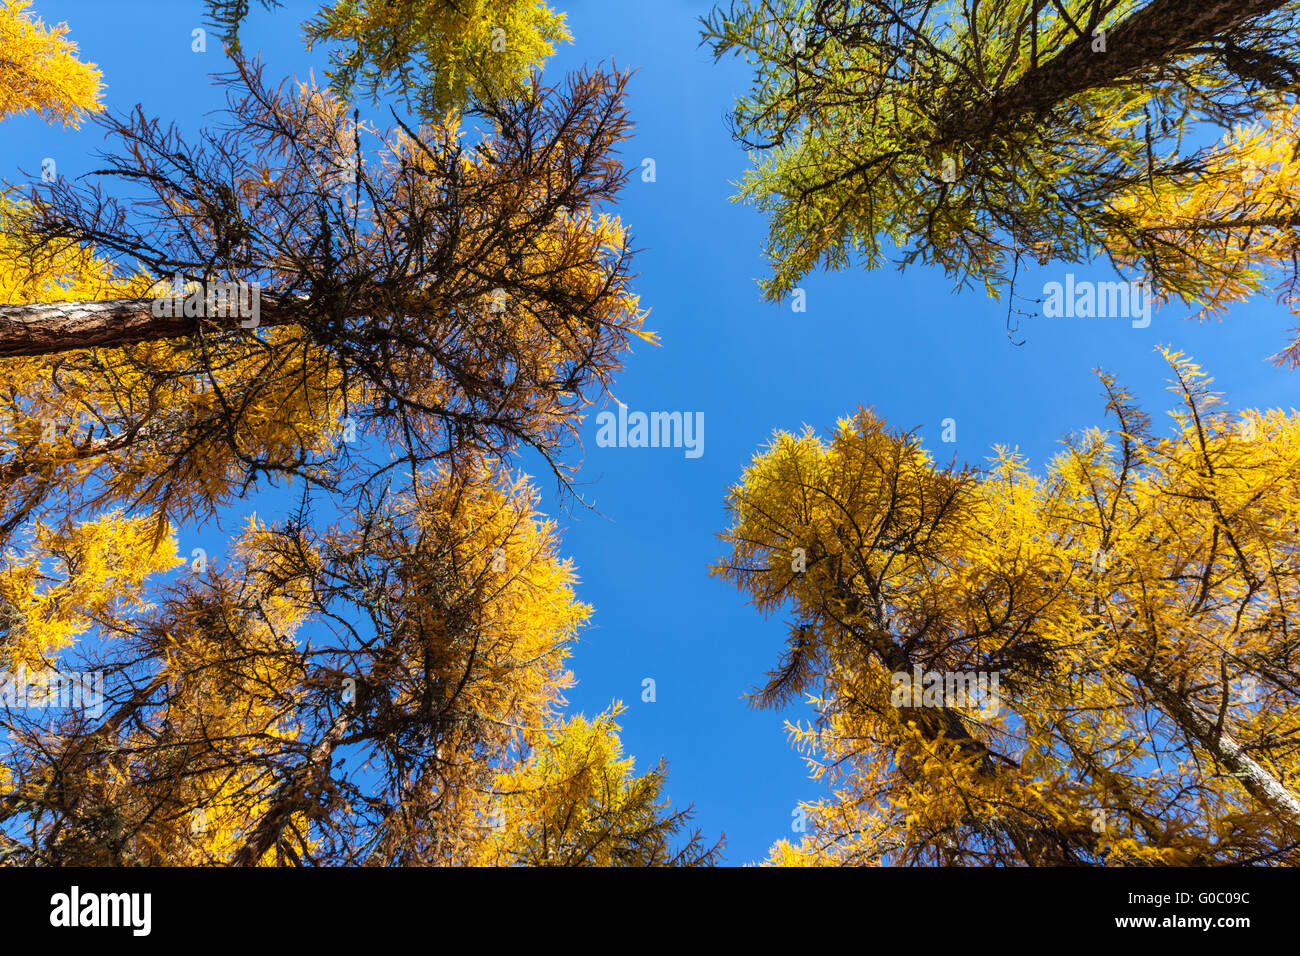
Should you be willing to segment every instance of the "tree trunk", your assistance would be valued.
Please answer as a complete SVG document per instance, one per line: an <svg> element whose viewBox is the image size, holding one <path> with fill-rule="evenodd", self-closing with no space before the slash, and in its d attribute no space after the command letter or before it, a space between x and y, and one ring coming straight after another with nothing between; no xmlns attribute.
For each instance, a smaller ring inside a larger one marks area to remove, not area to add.
<svg viewBox="0 0 1300 956"><path fill-rule="evenodd" d="M153 314L154 298L64 302L0 306L0 358L44 355L89 348L115 348L142 342L173 339L195 335L201 330L212 332L240 329L241 318L206 319L180 315L158 317ZM293 321L293 311L288 304L263 294L259 298L258 327L281 325ZM173 300L179 312L180 298Z"/></svg>
<svg viewBox="0 0 1300 956"><path fill-rule="evenodd" d="M937 138L941 143L977 141L1029 115L1040 114L1072 96L1113 83L1175 58L1188 49L1206 43L1256 17L1286 5L1289 0L1153 0L1106 33L1106 52L1094 52L1092 35L1078 37L1055 56L1022 74L1016 81L960 115L953 116L938 131Z"/></svg>
<svg viewBox="0 0 1300 956"><path fill-rule="evenodd" d="M998 827L1012 844L1027 866L1056 865L1085 865L1075 851L1075 843L1082 843L1090 851L1094 850L1095 835L1088 831L1069 832L1051 825L1036 825L1004 821ZM954 708L943 707L900 707L897 712L904 721L913 724L927 741L943 740L956 746L964 753L978 758L978 773L991 778L996 774L997 762L988 746L970 733L959 713ZM858 634L871 648L880 662L895 672L911 672L913 663L892 636L885 632L867 633L866 628L856 627ZM874 619L846 582L840 581L836 592L859 618ZM1000 756L1008 766L1018 766L1012 758Z"/></svg>
<svg viewBox="0 0 1300 956"><path fill-rule="evenodd" d="M1173 688L1156 678L1145 675L1138 678L1165 712L1185 733L1239 780L1247 792L1293 830L1300 831L1300 799L1274 775L1248 755L1232 735L1218 727L1217 722L1185 699Z"/></svg>
<svg viewBox="0 0 1300 956"><path fill-rule="evenodd" d="M294 814L305 811L311 807L330 771L333 753L351 722L353 708L350 706L336 717L324 737L312 747L304 764L295 770L289 780L279 788L243 847L237 852L231 861L231 866L256 866L267 851L277 844Z"/></svg>

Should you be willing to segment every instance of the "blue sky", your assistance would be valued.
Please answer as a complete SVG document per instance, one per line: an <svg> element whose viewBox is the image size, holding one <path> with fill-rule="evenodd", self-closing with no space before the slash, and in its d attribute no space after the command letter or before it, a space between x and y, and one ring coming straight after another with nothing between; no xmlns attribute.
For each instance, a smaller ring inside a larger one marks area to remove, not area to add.
<svg viewBox="0 0 1300 956"><path fill-rule="evenodd" d="M573 711L598 712L614 698L625 700L624 743L642 770L667 757L674 802L695 802L698 824L711 836L726 831L730 864L760 860L773 840L790 835L792 809L820 792L786 738L783 721L808 711L755 711L744 698L777 661L785 632L782 619L762 620L734 591L706 573L718 556L725 490L775 429L826 428L859 405L871 405L893 425L918 429L937 458L983 464L995 444L1017 447L1040 469L1065 433L1102 423L1103 401L1093 368L1115 372L1160 424L1172 401L1157 344L1168 344L1200 360L1234 407L1294 407L1300 378L1267 361L1283 345L1294 318L1266 297L1235 308L1223 323L1185 321L1187 309L1163 308L1143 330L1122 319L1022 319L1016 347L1005 334L1006 306L973 289L954 295L950 278L926 268L810 275L804 281L806 312L760 301L765 224L758 213L729 201L748 158L729 138L724 118L748 78L742 63L715 64L698 43L698 19L710 6L698 0L556 0L576 38L546 65L549 81L586 62L636 69L629 101L637 135L623 149L632 176L618 212L635 236L637 289L662 346L639 345L615 383L615 394L633 410L704 413L704 455L688 459L680 448L598 448L594 410L587 420L579 481L590 508L557 502L543 478L543 507L560 522L564 548L581 574L580 595L596 612L572 659L579 684L570 695ZM194 131L222 100L207 75L226 67L214 36L205 55L191 52L191 30L203 23L199 0L37 0L34 7L46 22L65 21L85 59L104 70L109 108L120 111L142 102L147 113ZM64 132L27 116L0 125L0 176L14 182L52 156L62 175L76 176L94 168L93 152L104 145L97 126ZM291 0L271 15L256 9L242 34L246 52L261 51L270 78L324 74L325 56L304 53L298 26L315 5ZM1034 298L1048 280L1111 277L1103 266L1053 263L1026 277L1020 291ZM956 419L956 443L940 442L943 419ZM641 702L644 678L655 680L656 701ZM253 500L244 510L266 515L275 502ZM655 182L640 177L645 158L655 160Z"/></svg>

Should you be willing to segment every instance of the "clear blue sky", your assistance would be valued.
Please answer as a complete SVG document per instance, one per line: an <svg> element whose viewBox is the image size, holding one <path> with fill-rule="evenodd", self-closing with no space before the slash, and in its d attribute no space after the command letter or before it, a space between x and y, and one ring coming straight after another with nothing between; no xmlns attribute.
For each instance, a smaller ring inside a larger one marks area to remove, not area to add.
<svg viewBox="0 0 1300 956"><path fill-rule="evenodd" d="M704 412L704 455L688 460L680 449L597 448L594 413L584 427L583 492L597 511L559 507L545 484L543 507L560 521L564 550L578 565L581 596L596 612L572 660L579 683L570 696L573 710L594 713L617 697L627 702L623 740L642 770L667 757L673 800L697 805L697 823L711 836L726 831L730 864L760 860L774 840L788 835L795 803L820 793L786 739L783 721L809 713L754 711L744 697L777 661L784 634L781 619L763 620L706 569L718 556L725 490L774 429L825 428L860 404L872 405L893 425L918 429L936 457L983 464L995 443L1017 447L1041 468L1065 433L1101 423L1104 404L1093 368L1114 371L1160 424L1171 401L1157 343L1169 344L1199 359L1235 407L1294 407L1300 390L1300 374L1275 369L1266 358L1284 345L1293 318L1266 297L1236 308L1223 323L1185 322L1186 310L1159 310L1146 330L1117 319L1026 319L1015 347L1004 333L1006 306L975 290L956 295L944 274L923 268L811 275L804 281L806 313L761 302L763 222L757 212L729 202L747 157L728 137L724 117L747 78L741 63L714 65L699 44L697 18L709 8L700 0L552 0L567 16L576 40L547 63L549 81L585 62L636 68L629 107L638 130L623 152L633 175L618 212L635 233L639 293L663 347L639 346L616 381L615 394L633 410ZM66 21L82 55L105 71L108 107L121 111L143 102L146 112L194 131L222 100L206 74L226 68L215 37L206 54L191 53L191 30L203 20L199 0L36 0L35 9L47 22ZM104 146L98 127L66 132L23 117L0 125L0 175L14 182L52 156L65 176L94 168L93 151ZM247 52L261 51L269 78L323 74L324 57L304 54L297 25L316 5L292 0L270 15L256 8L242 35ZM1049 279L1110 277L1102 266L1054 264L1030 274L1020 289L1034 298ZM940 443L941 421L956 419L957 443ZM253 500L243 510L269 517L274 501ZM197 536L209 541L211 529L181 529L182 547ZM641 702L642 680L656 680L657 701ZM642 159L655 159L657 181L641 181Z"/></svg>

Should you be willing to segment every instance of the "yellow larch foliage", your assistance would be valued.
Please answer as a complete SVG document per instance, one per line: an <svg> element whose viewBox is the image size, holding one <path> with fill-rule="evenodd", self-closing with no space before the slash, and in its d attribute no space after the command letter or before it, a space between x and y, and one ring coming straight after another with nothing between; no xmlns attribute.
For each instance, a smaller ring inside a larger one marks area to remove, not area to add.
<svg viewBox="0 0 1300 956"><path fill-rule="evenodd" d="M340 372L289 330L271 329L265 335L265 345L240 341L215 343L206 355L206 368L198 375L190 355L170 343L146 343L126 349L6 361L6 378L12 388L0 397L0 454L14 464L0 471L0 498L9 510L39 485L46 504L73 514L87 504L100 508L143 503L152 514L178 523L206 517L237 494L250 460L299 461L309 454L332 449L343 424L326 399L339 395Z"/></svg>
<svg viewBox="0 0 1300 956"><path fill-rule="evenodd" d="M7 514L26 499L35 480L70 513L76 511L87 488L94 487L93 504L101 509L150 499L156 512L168 511L173 521L206 514L230 499L250 459L296 460L304 453L328 449L342 426L324 399L338 393L339 373L330 370L322 355L284 329L267 330L263 343L213 342L201 372L191 354L170 342L146 343L128 348L4 360L6 391L0 395L0 457L14 464L0 470L0 505ZM0 300L8 304L145 297L169 291L142 274L127 275L90 251L69 247L31 262L15 254L25 205L11 197L0 197ZM240 411L233 430L223 425L232 408ZM284 349L267 348L285 341Z"/></svg>
<svg viewBox="0 0 1300 956"><path fill-rule="evenodd" d="M163 341L127 347L4 360L5 381L12 386L0 396L0 456L13 464L0 470L0 509L32 508L34 483L67 513L76 512L86 486L94 486L93 505L102 508L148 501L156 514L178 521L205 516L233 498L251 460L295 461L333 446L340 431L341 375L322 352L288 329L267 329L256 342L224 339L211 342L201 360L183 343ZM198 288L193 281L178 289L138 271L131 272L84 247L63 243L29 255L26 234L30 205L11 189L0 192L0 302L7 304L182 296ZM197 235L207 226L189 209ZM303 84L299 96L310 96L310 87Z"/></svg>
<svg viewBox="0 0 1300 956"><path fill-rule="evenodd" d="M99 652L110 659L147 661L128 692L110 692L106 710L91 728L48 740L45 748L19 748L24 766L14 792L25 800L66 816L67 823L46 848L51 860L93 865L208 865L225 863L242 844L247 828L271 799L269 764L296 741L295 705L301 692L302 668L295 633L304 621L304 581L278 577L284 567L260 545L264 529L254 523L233 548L230 571L186 575L164 591L157 611L140 620L105 619ZM299 812L291 819L305 848L311 848L310 821ZM17 731L22 744L32 732L21 726Z"/></svg>
<svg viewBox="0 0 1300 956"><path fill-rule="evenodd" d="M618 703L591 721L579 716L558 723L536 742L528 756L496 777L480 828L482 839L471 845L470 865L582 866L650 866L684 862L671 847L672 838L683 826L684 814L665 814L668 802L661 793L665 778L664 764L641 776L634 775L633 758L624 757L616 717L625 709ZM708 861L712 854L699 851L697 839L684 852L691 862Z"/></svg>
<svg viewBox="0 0 1300 956"><path fill-rule="evenodd" d="M402 500L398 507L411 509L414 536L456 542L454 582L448 590L443 561L410 560L403 586L406 618L415 632L448 634L459 625L458 611L467 601L475 607L473 649L453 639L445 642L445 656L421 662L450 687L461 683L468 695L464 702L502 750L543 730L563 704L562 692L573 683L565 666L570 645L593 611L577 599L574 589L577 579L571 560L560 558L555 524L537 511L537 493L524 475L504 480L486 465L454 477L449 472Z"/></svg>
<svg viewBox="0 0 1300 956"><path fill-rule="evenodd" d="M147 295L153 283L142 274L126 275L112 263L88 250L69 246L37 257L23 256L20 238L28 205L11 189L0 190L0 303L7 304L98 300Z"/></svg>
<svg viewBox="0 0 1300 956"><path fill-rule="evenodd" d="M516 93L554 51L555 44L572 40L563 18L540 0L337 0L304 25L308 47L332 45L330 78L335 91L345 98L358 88L371 98L395 91L426 118L441 118L449 109L463 107L470 98L487 100Z"/></svg>
<svg viewBox="0 0 1300 956"><path fill-rule="evenodd" d="M1203 316L1223 316L1229 306L1267 288L1268 282L1284 278L1279 298L1293 310L1300 313L1300 280L1295 265L1300 249L1300 157L1300 103L1288 103L1230 131L1219 144L1205 152L1195 174L1161 181L1156 187L1146 186L1117 198L1112 208L1123 228L1107 239L1117 262L1140 273L1159 272L1166 300L1176 294L1201 307ZM1277 356L1281 360L1300 365L1300 329L1295 342Z"/></svg>
<svg viewBox="0 0 1300 956"><path fill-rule="evenodd" d="M730 494L729 554L714 572L739 586L764 613L784 608L793 614L786 655L756 698L765 705L803 696L818 715L812 723L791 723L790 734L831 796L804 808L808 833L799 847L777 845L772 862L1206 864L1292 859L1299 850L1300 704L1290 679L1292 609L1300 592L1295 530L1300 516L1300 414L1277 411L1231 417L1192 361L1166 352L1180 400L1173 438L1156 438L1125 392L1104 377L1120 427L1111 436L1094 429L1076 437L1043 476L1030 475L1021 457L1002 450L986 475L937 468L914 437L892 433L869 411L841 421L832 436L778 434Z"/></svg>
<svg viewBox="0 0 1300 956"><path fill-rule="evenodd" d="M5 467L0 470L0 504L6 511L29 506L37 493L48 507L78 508L87 488L100 508L126 501L181 522L212 513L256 475L300 471L313 480L329 481L344 418L365 419L368 436L418 455L443 450L464 418L492 417L498 443L528 439L549 448L576 434L585 386L606 387L628 338L655 339L642 328L645 315L621 270L628 232L616 218L582 205L568 212L549 208L570 170L567 150L589 151L581 123L569 132L565 147L533 158L540 172L516 176L494 164L494 153L519 147L496 139L436 169L460 144L455 122L426 128L429 153L401 133L383 142L373 187L394 197L354 223L352 267L372 274L401 274L411 263L394 264L393 236L441 232L442 191L453 178L463 199L454 232L466 243L452 272L418 282L366 286L366 308L394 325L377 336L385 354L362 334L336 339L337 331L291 324L269 326L249 335L215 335L201 345L181 339L4 362L14 388L0 398ZM322 168L341 158L360 132L337 99L305 82L264 108L301 139L274 143L234 189L242 204L262 209L262 231L270 236L307 213L294 205L338 171ZM0 286L15 301L162 295L169 290L140 276L121 277L92 254L59 253L32 264L21 256L22 207L12 208L9 257L0 240ZM189 192L175 189L160 196L191 240L214 243L211 218ZM593 75L579 82L583 93L603 102L613 95L615 79ZM316 255L296 233L274 258ZM499 281L512 291L499 310L490 292ZM503 225L521 229L519 242L501 242ZM357 208L350 192L332 190L349 209ZM268 281L298 282L292 268ZM314 145L309 162L299 154L302 139ZM464 292L488 280L487 295ZM615 171L613 159L601 163L600 176ZM600 135L617 139L614 123Z"/></svg>
<svg viewBox="0 0 1300 956"><path fill-rule="evenodd" d="M65 649L101 621L144 612L150 608L144 597L148 577L169 571L181 564L174 537L169 533L159 542L155 522L115 512L75 524L54 527L38 520L26 530L23 552L7 551L0 566L0 652L3 669L43 670Z"/></svg>
<svg viewBox="0 0 1300 956"><path fill-rule="evenodd" d="M526 408L537 429L576 432L578 403L574 392L532 386L564 380L573 355L590 351L600 329L656 345L659 338L644 326L649 311L640 308L640 298L626 287L609 296L608 261L626 247L628 230L618 217L588 209L552 217L525 245L502 247L482 242L474 269L501 285L474 304L479 312L468 324L451 311L458 338L482 356L481 375L500 375L492 352L504 345L513 364L529 373L515 376L511 404ZM477 231L487 235L539 220L539 208L563 188L564 164L558 159L507 191L494 187L499 175L498 143L460 152L458 191L479 198L458 211L458 229L471 236ZM463 148L464 132L454 111L440 122L420 128L418 141L403 133L396 135L385 164L397 183L397 211L407 206L439 203L438 190L445 188L435 168ZM411 352L409 362L393 362L393 372L411 398L436 406L448 402L446 375L424 352ZM577 326L555 312L555 300L585 304L587 312ZM383 221L368 239L377 242L401 226L400 221ZM546 278L545 298L529 299L528 292L543 274ZM440 302L406 302L406 307L434 313ZM431 326L425 334L437 339L447 333L441 326ZM403 436L394 432L390 439L402 443Z"/></svg>
<svg viewBox="0 0 1300 956"><path fill-rule="evenodd" d="M327 557L315 587L318 594L331 587L342 599L367 608L376 631L370 645L345 650L348 667L337 675L355 682L357 714L336 715L335 723L351 727L377 706L387 715L373 730L353 731L372 766L384 766L409 733L425 735L435 755L427 770L404 783L374 852L382 859L429 863L460 863L477 837L479 815L495 774L518 752L544 737L557 718L573 678L566 666L570 645L592 611L575 597L573 564L559 556L554 523L537 513L537 494L524 476L511 477L492 463L476 462L423 475L407 493L394 493L382 509L320 534L316 548ZM265 543L293 565L297 549L290 539L270 535Z"/></svg>
<svg viewBox="0 0 1300 956"><path fill-rule="evenodd" d="M65 126L78 127L84 114L102 109L99 101L102 73L92 64L83 64L76 59L76 44L67 39L68 28L64 23L48 28L31 12L31 0L0 0L0 121L8 116L33 111L51 123L58 122Z"/></svg>
<svg viewBox="0 0 1300 956"><path fill-rule="evenodd" d="M118 748L137 757L109 761L103 799L130 823L131 837L121 850L125 859L149 865L209 865L226 863L243 843L248 826L271 800L265 759L291 747L298 736L294 716L302 675L295 634L304 621L302 597L266 585L276 569L251 563L259 554L253 529L235 547L235 566L249 569L241 582L227 575L213 578L209 587L177 594L152 632L163 665L153 679L167 682L167 702L145 729L123 740ZM311 848L310 821L301 813L294 815L294 824L306 850Z"/></svg>

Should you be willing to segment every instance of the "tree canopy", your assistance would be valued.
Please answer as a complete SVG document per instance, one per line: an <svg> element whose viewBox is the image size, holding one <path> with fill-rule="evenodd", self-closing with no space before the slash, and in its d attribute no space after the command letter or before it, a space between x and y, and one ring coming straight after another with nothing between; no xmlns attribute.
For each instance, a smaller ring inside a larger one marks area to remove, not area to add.
<svg viewBox="0 0 1300 956"><path fill-rule="evenodd" d="M1201 370L1183 355L1167 353L1178 398L1173 437L1155 436L1145 415L1110 375L1101 377L1116 427L1074 435L1044 475L1031 474L1020 457L1001 448L989 473L936 465L914 434L895 433L868 409L840 420L830 437L777 433L728 495L727 553L714 571L747 595L758 610L792 615L786 654L754 699L763 706L806 695L818 717L790 731L830 795L808 808L808 833L798 846L783 840L772 849L773 862L854 863L1194 865L1294 862L1300 850L1294 605L1300 590L1296 558L1300 421L1295 412L1230 414Z"/></svg>
<svg viewBox="0 0 1300 956"><path fill-rule="evenodd" d="M765 212L769 223L767 296L782 299L814 268L880 267L897 247L901 264L930 263L943 268L957 285L980 284L996 295L1011 290L1022 263L1103 259L1151 284L1156 295L1216 311L1280 276L1293 306L1295 229L1293 104L1300 64L1294 57L1300 5L1284 0L1012 0L1004 3L864 0L747 0L715 9L704 20L703 37L716 57L737 56L753 67L752 87L736 101L732 132L755 158L736 197ZM1232 131L1226 145L1197 145L1199 136L1216 128Z"/></svg>

